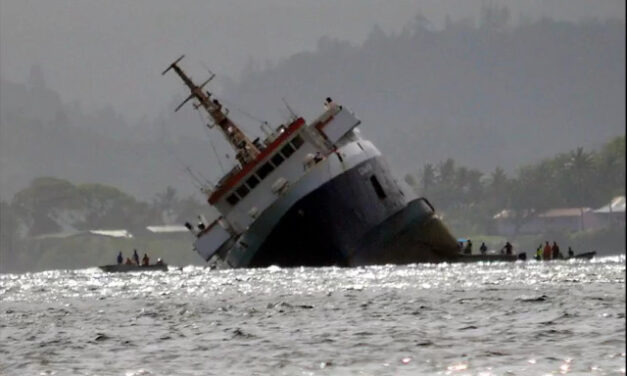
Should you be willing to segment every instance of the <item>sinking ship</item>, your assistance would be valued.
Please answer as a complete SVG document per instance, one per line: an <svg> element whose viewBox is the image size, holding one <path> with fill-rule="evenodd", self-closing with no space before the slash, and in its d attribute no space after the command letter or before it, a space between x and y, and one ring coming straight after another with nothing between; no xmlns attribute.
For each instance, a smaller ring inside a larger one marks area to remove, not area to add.
<svg viewBox="0 0 627 376"><path fill-rule="evenodd" d="M375 264L400 264L454 260L459 256L457 242L437 216L433 207L426 198L408 198L393 177L380 152L372 142L362 137L359 130L360 120L347 108L327 97L323 113L310 123L295 115L289 123L266 129L266 138L251 141L229 117L219 100L204 88L211 78L199 85L195 84L179 65L182 55L163 72L175 71L191 92L176 110L192 99L196 108L206 112L211 121L210 128L219 130L236 153L237 165L222 177L216 185L204 190L208 202L220 215L210 223L203 219L197 225L185 224L195 237L194 248L205 260L219 267L312 266L357 266Z"/></svg>

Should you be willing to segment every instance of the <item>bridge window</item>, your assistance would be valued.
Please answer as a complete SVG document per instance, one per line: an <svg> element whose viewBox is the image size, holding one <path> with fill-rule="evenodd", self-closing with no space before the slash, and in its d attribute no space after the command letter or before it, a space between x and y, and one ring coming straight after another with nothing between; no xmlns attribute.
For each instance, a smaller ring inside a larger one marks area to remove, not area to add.
<svg viewBox="0 0 627 376"><path fill-rule="evenodd" d="M281 149L281 153L286 157L284 158L289 158L289 156L293 154L294 150L294 148L288 143Z"/></svg>
<svg viewBox="0 0 627 376"><path fill-rule="evenodd" d="M253 188L259 184L259 180L255 175L251 175L247 180L246 182L249 188Z"/></svg>
<svg viewBox="0 0 627 376"><path fill-rule="evenodd" d="M234 206L239 200L239 199L235 193L234 193L227 197L226 201L230 204Z"/></svg>
<svg viewBox="0 0 627 376"><path fill-rule="evenodd" d="M262 179L263 179L273 171L274 167L269 163L266 163L256 171L257 175Z"/></svg>
<svg viewBox="0 0 627 376"><path fill-rule="evenodd" d="M280 153L276 153L271 159L271 161L275 166L279 166L284 160Z"/></svg>
<svg viewBox="0 0 627 376"><path fill-rule="evenodd" d="M301 147L304 142L302 138L298 135L296 135L291 141L291 142L295 149L297 149Z"/></svg>
<svg viewBox="0 0 627 376"><path fill-rule="evenodd" d="M236 193L242 198L246 196L249 192L248 186L247 188L245 184L242 184L241 186L237 188Z"/></svg>

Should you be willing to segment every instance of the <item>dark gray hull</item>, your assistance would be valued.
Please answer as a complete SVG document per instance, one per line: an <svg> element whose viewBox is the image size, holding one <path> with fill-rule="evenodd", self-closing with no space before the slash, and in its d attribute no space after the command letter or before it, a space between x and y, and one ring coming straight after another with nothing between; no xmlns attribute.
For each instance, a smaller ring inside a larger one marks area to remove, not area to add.
<svg viewBox="0 0 627 376"><path fill-rule="evenodd" d="M275 265L287 267L294 266L354 266L374 264L398 264L446 261L456 258L457 244L454 238L434 214L433 208L424 198L408 202L380 157L376 157L350 169L321 186L301 199L289 209L255 253L249 264L241 266L260 267Z"/></svg>
<svg viewBox="0 0 627 376"><path fill-rule="evenodd" d="M145 266L131 265L119 264L117 265L109 265L99 266L100 269L106 272L124 272L145 271L168 271L168 265L153 265Z"/></svg>

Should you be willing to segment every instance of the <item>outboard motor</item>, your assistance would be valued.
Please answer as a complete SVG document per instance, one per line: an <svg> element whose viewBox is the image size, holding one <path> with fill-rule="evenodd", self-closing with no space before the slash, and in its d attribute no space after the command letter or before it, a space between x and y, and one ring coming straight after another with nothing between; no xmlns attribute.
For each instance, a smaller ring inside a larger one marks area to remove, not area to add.
<svg viewBox="0 0 627 376"><path fill-rule="evenodd" d="M525 252L522 252L518 254L518 259L524 261L527 259L526 254Z"/></svg>

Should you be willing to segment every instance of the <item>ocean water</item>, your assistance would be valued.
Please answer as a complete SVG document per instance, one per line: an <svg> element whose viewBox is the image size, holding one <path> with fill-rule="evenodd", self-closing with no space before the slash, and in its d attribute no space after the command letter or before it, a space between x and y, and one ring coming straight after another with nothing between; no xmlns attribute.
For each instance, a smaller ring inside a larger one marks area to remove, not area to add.
<svg viewBox="0 0 627 376"><path fill-rule="evenodd" d="M444 264L350 268L271 268L216 271L195 266L161 272L107 274L95 269L0 275L0 375L422 375L625 375L625 255L586 261Z"/></svg>

